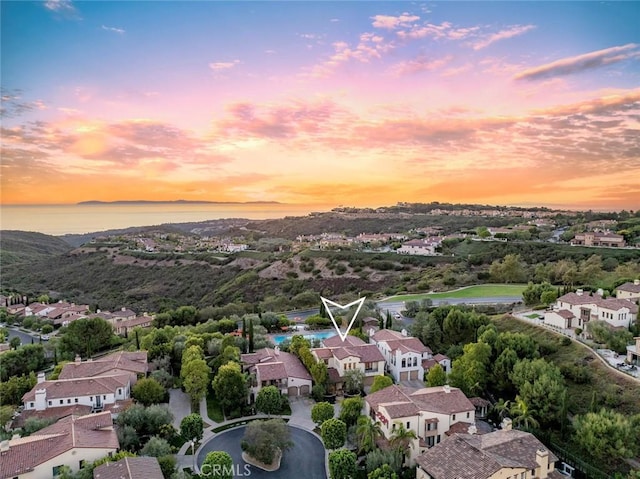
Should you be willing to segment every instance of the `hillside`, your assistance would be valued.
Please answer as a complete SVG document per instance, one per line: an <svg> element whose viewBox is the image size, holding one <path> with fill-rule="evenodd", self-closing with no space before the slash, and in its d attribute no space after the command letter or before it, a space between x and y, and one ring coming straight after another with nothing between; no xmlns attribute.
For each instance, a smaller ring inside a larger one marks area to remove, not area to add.
<svg viewBox="0 0 640 479"><path fill-rule="evenodd" d="M27 262L54 255L66 253L71 250L72 246L63 240L57 237L33 232L6 230L0 231L0 268L3 270L11 264Z"/></svg>

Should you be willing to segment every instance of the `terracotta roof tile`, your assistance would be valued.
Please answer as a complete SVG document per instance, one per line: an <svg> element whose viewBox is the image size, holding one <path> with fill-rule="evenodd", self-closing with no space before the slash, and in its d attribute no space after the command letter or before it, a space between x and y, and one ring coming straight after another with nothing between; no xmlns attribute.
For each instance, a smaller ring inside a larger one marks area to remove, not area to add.
<svg viewBox="0 0 640 479"><path fill-rule="evenodd" d="M21 475L33 470L37 466L66 452L75 448L101 448L117 450L119 446L116 432L113 426L112 416L108 411L103 413L80 416L68 416L51 425L40 430L30 436L9 441L9 450L4 452L0 453L0 479L6 479Z"/></svg>
<svg viewBox="0 0 640 479"><path fill-rule="evenodd" d="M118 461L105 463L95 468L93 472L94 479L163 479L162 471L156 458L154 457L127 457Z"/></svg>

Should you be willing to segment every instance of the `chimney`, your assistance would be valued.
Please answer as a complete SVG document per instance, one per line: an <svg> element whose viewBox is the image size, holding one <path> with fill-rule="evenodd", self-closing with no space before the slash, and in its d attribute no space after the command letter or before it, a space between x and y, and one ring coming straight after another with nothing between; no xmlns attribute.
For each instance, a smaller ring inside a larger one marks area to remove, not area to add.
<svg viewBox="0 0 640 479"><path fill-rule="evenodd" d="M602 288L598 288L596 292L596 294L602 297L604 296L604 290Z"/></svg>
<svg viewBox="0 0 640 479"><path fill-rule="evenodd" d="M126 307L122 307L121 310L122 311L126 311Z"/></svg>
<svg viewBox="0 0 640 479"><path fill-rule="evenodd" d="M472 435L477 434L477 427L473 424L468 427L468 434Z"/></svg>
<svg viewBox="0 0 640 479"><path fill-rule="evenodd" d="M578 289L577 288L576 293L578 296L582 296L583 294L583 289Z"/></svg>
<svg viewBox="0 0 640 479"><path fill-rule="evenodd" d="M81 363L81 358L79 354L76 354L74 362L77 364Z"/></svg>
<svg viewBox="0 0 640 479"><path fill-rule="evenodd" d="M406 337L408 334L406 329L402 329L401 334Z"/></svg>
<svg viewBox="0 0 640 479"><path fill-rule="evenodd" d="M45 373L43 372L39 372L37 376L37 384L43 383L45 380Z"/></svg>
<svg viewBox="0 0 640 479"><path fill-rule="evenodd" d="M451 391L450 385L447 384L443 386L443 389L445 393L450 393Z"/></svg>
<svg viewBox="0 0 640 479"><path fill-rule="evenodd" d="M279 356L280 349L279 346L275 346L274 351L275 355L278 356Z"/></svg>
<svg viewBox="0 0 640 479"><path fill-rule="evenodd" d="M511 430L512 430L512 420L509 418L504 418L501 424L501 429L506 431Z"/></svg>
<svg viewBox="0 0 640 479"><path fill-rule="evenodd" d="M2 440L0 443L0 453L8 452L10 448L10 444L9 440Z"/></svg>
<svg viewBox="0 0 640 479"><path fill-rule="evenodd" d="M549 466L549 453L547 449L541 448L536 451L536 461L540 469L540 473L538 477L542 478L546 478L548 476Z"/></svg>
<svg viewBox="0 0 640 479"><path fill-rule="evenodd" d="M633 283L635 285L640 285L640 279L635 279Z"/></svg>

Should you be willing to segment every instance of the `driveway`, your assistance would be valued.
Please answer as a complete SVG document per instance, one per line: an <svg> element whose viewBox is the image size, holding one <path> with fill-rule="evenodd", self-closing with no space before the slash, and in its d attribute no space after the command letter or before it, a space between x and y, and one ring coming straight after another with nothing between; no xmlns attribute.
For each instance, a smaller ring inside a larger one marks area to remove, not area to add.
<svg viewBox="0 0 640 479"><path fill-rule="evenodd" d="M212 451L225 451L230 454L233 460L234 477L250 475L251 479L271 479L275 477L279 479L298 479L302 477L306 479L327 479L325 464L325 450L321 440L314 435L296 427L289 427L291 434L291 439L294 444L292 448L285 452L281 462L281 467L277 471L269 472L247 464L242 458L242 451L240 445L246 427L242 426L219 433L201 447L197 454L198 467L202 464L207 454Z"/></svg>
<svg viewBox="0 0 640 479"><path fill-rule="evenodd" d="M174 417L173 421L173 425L179 432L181 420L191 413L191 401L189 396L180 389L170 389L169 392L170 396L169 405L171 411Z"/></svg>

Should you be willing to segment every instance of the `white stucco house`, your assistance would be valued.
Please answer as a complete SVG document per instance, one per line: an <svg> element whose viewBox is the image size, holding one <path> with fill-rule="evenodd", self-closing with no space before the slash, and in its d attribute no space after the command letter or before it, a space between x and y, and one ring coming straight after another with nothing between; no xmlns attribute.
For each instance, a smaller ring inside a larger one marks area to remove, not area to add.
<svg viewBox="0 0 640 479"><path fill-rule="evenodd" d="M637 320L638 306L628 299L609 298L605 299L597 294L590 295L579 289L574 293L568 293L558 298L552 308L545 313L544 323L560 329L579 328L585 329L586 322L600 320L606 322L613 327L622 327L627 328Z"/></svg>
<svg viewBox="0 0 640 479"><path fill-rule="evenodd" d="M37 383L30 392L25 393L22 399L25 411L33 410L40 411L50 408L63 407L76 405L83 406L90 406L93 410L98 411L119 401L123 401L130 398L131 386L130 375L122 374L110 376L101 376L92 378L45 380L44 373L39 373Z"/></svg>
<svg viewBox="0 0 640 479"><path fill-rule="evenodd" d="M418 338L412 337L407 335L406 330L399 332L387 329L383 329L377 331L370 336L370 340L381 352L386 362L386 368L393 377L396 383L408 380L423 380L425 371L423 365L423 361L433 358L431 349L425 346Z"/></svg>
<svg viewBox="0 0 640 479"><path fill-rule="evenodd" d="M379 423L384 436L388 441L392 438L396 429L401 425L405 428L414 431L417 437L413 442L408 459L408 464L413 466L417 457L429 448L434 446L444 440L446 434L457 432L463 433L476 431L475 420L475 407L460 389L448 386L423 388L410 388L398 385L392 385L369 395L365 397L365 413Z"/></svg>
<svg viewBox="0 0 640 479"><path fill-rule="evenodd" d="M616 288L616 297L619 299L625 299L629 300L636 301L640 298L640 279L636 279L632 282L627 282L621 285Z"/></svg>
<svg viewBox="0 0 640 479"><path fill-rule="evenodd" d="M36 432L29 436L2 441L0 445L0 479L51 479L59 474L63 466L67 466L75 473L85 464L115 453L120 447L110 412L80 416L71 415L59 420L55 423Z"/></svg>

